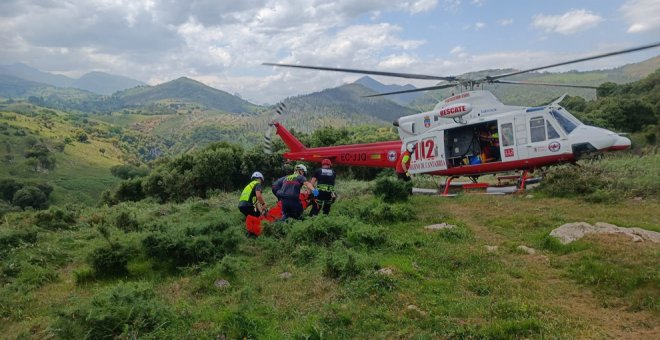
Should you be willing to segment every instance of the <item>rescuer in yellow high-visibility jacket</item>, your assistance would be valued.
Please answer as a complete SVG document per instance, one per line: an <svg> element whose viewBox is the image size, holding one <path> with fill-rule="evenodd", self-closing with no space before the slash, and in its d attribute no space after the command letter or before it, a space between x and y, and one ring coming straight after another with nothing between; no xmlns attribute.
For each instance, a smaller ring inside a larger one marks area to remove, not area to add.
<svg viewBox="0 0 660 340"><path fill-rule="evenodd" d="M251 177L252 181L243 189L239 200L238 209L246 216L251 215L257 217L261 215L261 211L265 211L267 207L262 194L262 186L264 179L264 175L257 171L253 173Z"/></svg>

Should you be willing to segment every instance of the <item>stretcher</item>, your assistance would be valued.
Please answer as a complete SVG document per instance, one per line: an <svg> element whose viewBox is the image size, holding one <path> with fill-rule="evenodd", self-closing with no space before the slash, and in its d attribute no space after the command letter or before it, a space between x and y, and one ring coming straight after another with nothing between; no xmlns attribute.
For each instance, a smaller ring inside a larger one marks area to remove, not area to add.
<svg viewBox="0 0 660 340"><path fill-rule="evenodd" d="M260 236L263 230L262 223L265 221L272 223L283 219L282 205L282 201L278 201L274 207L263 212L261 216L257 217L256 216L248 215L245 221L246 228L247 232L255 236ZM309 193L300 193L299 197L304 211L308 207L310 203Z"/></svg>

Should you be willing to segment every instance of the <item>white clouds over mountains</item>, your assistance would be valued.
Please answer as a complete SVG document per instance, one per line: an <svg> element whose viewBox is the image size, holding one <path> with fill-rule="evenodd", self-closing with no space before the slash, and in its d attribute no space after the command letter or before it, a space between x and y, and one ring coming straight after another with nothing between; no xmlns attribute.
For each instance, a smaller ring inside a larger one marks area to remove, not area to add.
<svg viewBox="0 0 660 340"><path fill-rule="evenodd" d="M479 67L505 67L511 63L522 66L519 61L488 57L502 55L522 55L536 48L524 44L538 42L538 30L528 30L531 17L533 26L554 36L566 37L578 32L590 32L605 21L626 24L621 30L641 35L658 30L660 4L655 0L629 0L608 14L595 9L568 10L557 4L556 14L538 13L529 8L520 8L519 1L470 0L101 0L1 0L0 5L0 64L22 62L42 70L76 76L95 70L127 76L154 84L186 75L232 93L237 92L256 102L273 102L289 96L331 87L350 78L346 75L262 67L261 62L282 62L358 68L373 68L412 73L455 74L474 70ZM533 67L543 60L531 59ZM451 46L462 46L450 54ZM507 64L486 65L495 61Z"/></svg>

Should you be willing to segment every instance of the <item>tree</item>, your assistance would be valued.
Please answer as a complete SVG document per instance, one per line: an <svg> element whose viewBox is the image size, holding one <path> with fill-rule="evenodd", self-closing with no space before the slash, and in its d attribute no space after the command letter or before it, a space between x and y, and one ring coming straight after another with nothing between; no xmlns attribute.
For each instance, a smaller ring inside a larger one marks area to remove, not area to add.
<svg viewBox="0 0 660 340"><path fill-rule="evenodd" d="M75 136L75 139L79 142L84 143L88 142L88 135L83 131L78 131Z"/></svg>
<svg viewBox="0 0 660 340"><path fill-rule="evenodd" d="M26 186L16 191L13 197L12 202L13 205L18 206L24 209L27 207L31 207L35 209L43 209L48 207L47 196L40 190L36 187L32 186Z"/></svg>
<svg viewBox="0 0 660 340"><path fill-rule="evenodd" d="M104 148L99 148L99 152L104 156L105 156L106 149Z"/></svg>

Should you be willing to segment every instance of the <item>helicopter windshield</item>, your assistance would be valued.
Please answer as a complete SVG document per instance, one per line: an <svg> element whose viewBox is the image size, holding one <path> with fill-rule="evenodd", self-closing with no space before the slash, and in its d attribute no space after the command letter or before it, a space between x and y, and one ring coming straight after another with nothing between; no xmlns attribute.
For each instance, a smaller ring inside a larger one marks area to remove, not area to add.
<svg viewBox="0 0 660 340"><path fill-rule="evenodd" d="M561 109L554 109L549 112L555 119L566 133L566 134L570 134L578 125L582 125L582 123L568 112Z"/></svg>

